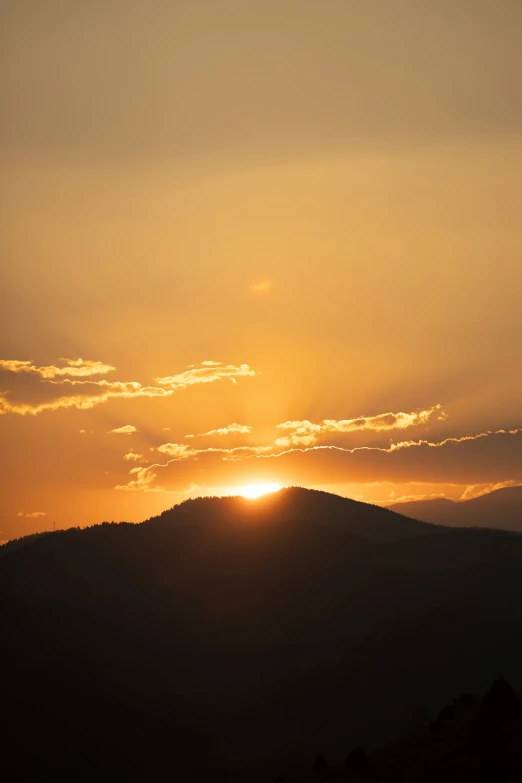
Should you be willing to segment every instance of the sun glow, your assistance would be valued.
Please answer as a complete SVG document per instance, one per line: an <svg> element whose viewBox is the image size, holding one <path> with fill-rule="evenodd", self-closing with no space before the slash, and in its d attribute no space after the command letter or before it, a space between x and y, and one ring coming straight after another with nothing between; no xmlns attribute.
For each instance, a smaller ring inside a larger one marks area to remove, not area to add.
<svg viewBox="0 0 522 783"><path fill-rule="evenodd" d="M241 488L239 493L242 497L250 499L255 499L267 494L279 491L282 488L280 484L271 483L269 484L250 485Z"/></svg>

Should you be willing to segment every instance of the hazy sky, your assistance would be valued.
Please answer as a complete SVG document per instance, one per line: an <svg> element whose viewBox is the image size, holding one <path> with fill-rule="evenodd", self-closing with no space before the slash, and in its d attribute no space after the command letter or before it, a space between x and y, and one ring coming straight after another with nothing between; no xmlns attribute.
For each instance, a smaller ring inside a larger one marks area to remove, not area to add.
<svg viewBox="0 0 522 783"><path fill-rule="evenodd" d="M518 0L147 0L6 0L0 7L2 93L0 223L1 258L0 427L2 450L0 540L45 528L113 519L141 520L191 495L228 492L257 481L318 487L381 503L407 496L471 496L495 485L522 481L522 228L522 3Z"/></svg>

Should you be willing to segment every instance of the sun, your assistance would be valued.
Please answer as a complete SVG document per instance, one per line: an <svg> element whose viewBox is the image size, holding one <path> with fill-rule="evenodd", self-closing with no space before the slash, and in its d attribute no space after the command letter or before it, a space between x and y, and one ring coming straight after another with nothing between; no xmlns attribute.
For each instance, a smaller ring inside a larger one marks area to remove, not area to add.
<svg viewBox="0 0 522 783"><path fill-rule="evenodd" d="M239 493L242 497L250 499L256 499L267 494L276 492L282 489L281 485L274 483L262 484L243 486L239 491Z"/></svg>

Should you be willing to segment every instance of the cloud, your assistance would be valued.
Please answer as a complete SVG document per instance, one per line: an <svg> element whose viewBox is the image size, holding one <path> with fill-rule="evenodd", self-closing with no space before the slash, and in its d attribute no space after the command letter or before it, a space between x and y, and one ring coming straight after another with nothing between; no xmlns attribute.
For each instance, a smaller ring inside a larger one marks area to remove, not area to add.
<svg viewBox="0 0 522 783"><path fill-rule="evenodd" d="M38 511L32 512L25 512L21 511L17 513L17 517L22 517L34 519L41 517L47 516L47 513Z"/></svg>
<svg viewBox="0 0 522 783"><path fill-rule="evenodd" d="M242 364L238 366L232 365L225 365L220 362L210 361L203 361L200 366L193 366L181 373L173 376L158 377L154 378L155 382L171 390L186 388L192 385L210 383L226 378L234 380L238 377L250 377L260 374L250 368L248 364Z"/></svg>
<svg viewBox="0 0 522 783"><path fill-rule="evenodd" d="M463 501L473 499L489 493L496 490L511 487L520 486L522 485L522 481L508 480L499 482L484 484L469 485L462 494L460 500Z"/></svg>
<svg viewBox="0 0 522 783"><path fill-rule="evenodd" d="M114 486L114 490L127 491L166 492L178 491L154 483L157 477L156 470L167 468L171 465L183 463L188 463L191 459L205 457L217 458L222 461L235 456L255 456L272 450L272 446L244 446L227 449L214 448L202 449L192 448L184 444L168 443L157 448L157 451L172 458L165 464L155 464L142 468L134 467L128 472L135 477L126 484Z"/></svg>
<svg viewBox="0 0 522 783"><path fill-rule="evenodd" d="M128 382L100 380L74 380L69 378L53 380L53 374L44 377L55 385L81 387L87 389L100 388L100 393L64 395L52 400L38 403L18 402L10 402L7 393L0 393L0 416L10 413L20 415L36 415L46 411L74 408L82 410L90 409L111 399L154 398L164 398L172 396L176 391L197 384L214 382L226 378L236 383L236 377L250 377L258 374L246 364L235 366L206 360L199 366L193 366L181 374L155 379L159 386L145 386L135 381ZM94 365L100 373L100 367L115 369L108 365L80 360L68 360L75 365L68 368L49 368L57 373L79 375L94 374ZM46 368L36 368L28 362L4 361L2 366L8 365L13 372L30 372L40 374L40 370L50 370Z"/></svg>
<svg viewBox="0 0 522 783"><path fill-rule="evenodd" d="M144 468L139 486L134 479L126 488L135 490L146 486L148 491L171 491L178 488L182 482L195 481L193 460L198 460L197 476L206 475L207 485L227 486L238 482L269 479L284 484L299 483L305 485L352 483L391 482L398 484L411 482L437 484L473 485L512 482L522 483L522 429L508 430L502 430L449 438L436 442L426 440L406 441L385 448L361 446L350 449L337 446L318 445L275 452L272 446L237 447L232 449L193 449L176 444L164 444L158 451L173 457L166 463ZM149 477L154 473L156 477L161 471L160 483Z"/></svg>
<svg viewBox="0 0 522 783"><path fill-rule="evenodd" d="M67 365L64 367L59 367L52 365L39 367L35 365L30 361L10 360L0 360L0 368L10 372L19 373L31 373L39 375L42 379L52 379L58 376L68 376L83 377L108 373L115 370L114 366L97 361L86 360L80 359L60 359Z"/></svg>
<svg viewBox="0 0 522 783"><path fill-rule="evenodd" d="M122 434L129 435L137 432L137 428L133 425L125 425L118 428L113 429L109 431L108 430L109 434Z"/></svg>
<svg viewBox="0 0 522 783"><path fill-rule="evenodd" d="M522 429L508 431L501 430L460 437L451 437L435 443L427 440L406 441L383 448L365 446L348 449L337 446L316 446L290 449L279 454L261 455L257 459L269 462L275 460L285 469L290 467L308 480L313 476L323 475L326 483L335 483L339 481L392 481L398 483L409 481L470 484L511 480L522 480Z"/></svg>
<svg viewBox="0 0 522 783"><path fill-rule="evenodd" d="M396 429L403 429L414 426L418 426L426 423L434 413L440 411L441 407L439 404L428 409L410 413L401 412L380 414L372 417L363 416L355 419L341 420L326 419L318 423L313 423L307 420L301 421L289 421L276 425L277 429L289 430L289 434L276 439L276 445L283 448L287 448L291 446L310 446L317 442L318 436L328 433L349 433L359 431L368 431L381 432ZM445 413L438 418L445 418Z"/></svg>
<svg viewBox="0 0 522 783"><path fill-rule="evenodd" d="M378 504L389 506L399 503L404 503L408 502L430 500L442 498L446 498L446 496L443 492L437 493L426 493L408 494L397 496L396 497L394 492L390 492L390 496L389 499L382 501L377 501Z"/></svg>
<svg viewBox="0 0 522 783"><path fill-rule="evenodd" d="M168 397L173 393L164 389L153 387L143 387L137 382L125 383L93 382L97 385L106 385L109 389L98 395L80 395L62 396L50 401L39 403L11 403L5 393L0 393L0 415L11 413L21 415L37 415L43 412L74 408L82 410L90 409L111 399L127 399L143 397Z"/></svg>
<svg viewBox="0 0 522 783"><path fill-rule="evenodd" d="M190 434L185 436L186 438L205 437L218 435L239 434L247 434L251 432L252 428L246 425L241 425L237 423L233 423L227 426L217 429L211 430L207 432L198 434L199 435Z"/></svg>
<svg viewBox="0 0 522 783"><path fill-rule="evenodd" d="M212 447L200 449L190 447L183 444L171 443L167 443L158 447L157 451L171 456L176 459L188 459L196 457L200 455L211 454L222 455L224 459L228 456L238 455L249 456L260 454L265 454L270 452L274 449L272 445L260 446L242 446L230 448L218 448Z"/></svg>
<svg viewBox="0 0 522 783"><path fill-rule="evenodd" d="M201 450L191 448L188 446L182 444L172 443L167 443L158 447L157 451L162 453L167 454L175 459L188 459L197 455Z"/></svg>
<svg viewBox="0 0 522 783"><path fill-rule="evenodd" d="M115 490L124 491L162 492L163 489L154 485L154 483L157 477L153 470L154 466L141 468L139 467L132 468L130 472L134 477L126 485L118 485L114 487Z"/></svg>
<svg viewBox="0 0 522 783"><path fill-rule="evenodd" d="M142 462L148 462L144 455L134 452L132 449L124 455L123 459L127 461Z"/></svg>

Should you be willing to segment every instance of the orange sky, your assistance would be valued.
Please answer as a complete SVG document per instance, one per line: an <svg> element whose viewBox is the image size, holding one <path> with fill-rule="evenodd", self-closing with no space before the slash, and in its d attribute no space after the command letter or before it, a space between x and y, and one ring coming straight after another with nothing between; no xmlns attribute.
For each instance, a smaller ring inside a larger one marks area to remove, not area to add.
<svg viewBox="0 0 522 783"><path fill-rule="evenodd" d="M415 0L277 0L172 2L17 0L0 7L1 87L6 120L1 124L0 249L2 261L0 316L0 433L2 445L0 541L37 530L114 519L141 520L191 495L228 492L255 483L303 484L378 503L411 496L469 497L499 484L522 483L521 346L522 236L519 217L522 200L521 4L515 0L442 0L420 3Z"/></svg>

